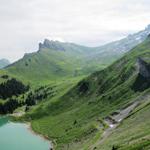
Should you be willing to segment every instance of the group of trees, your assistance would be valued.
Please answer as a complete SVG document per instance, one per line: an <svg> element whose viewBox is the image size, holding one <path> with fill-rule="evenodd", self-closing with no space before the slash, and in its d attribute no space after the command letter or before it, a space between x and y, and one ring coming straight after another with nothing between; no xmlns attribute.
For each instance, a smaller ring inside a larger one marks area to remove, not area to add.
<svg viewBox="0 0 150 150"><path fill-rule="evenodd" d="M0 97L1 99L5 99L9 98L13 96L17 96L24 93L29 90L29 86L25 86L22 82L18 81L14 78L8 80L7 81L0 84Z"/></svg>
<svg viewBox="0 0 150 150"><path fill-rule="evenodd" d="M31 106L36 104L44 99L46 99L47 98L49 94L48 89L44 89L44 87L40 87L40 88L34 91L35 92L30 92L27 97L25 101L25 102L27 106Z"/></svg>
<svg viewBox="0 0 150 150"><path fill-rule="evenodd" d="M9 77L8 75L2 75L1 78L6 79L10 78Z"/></svg>
<svg viewBox="0 0 150 150"><path fill-rule="evenodd" d="M3 103L0 103L0 114L14 113L13 112L14 110L19 107L25 104L26 103L18 101L17 96L21 95L22 94L23 94L29 90L29 86L24 85L23 83L19 81L14 78L8 79L10 78L6 75L4 75L0 77L6 80L6 81L0 84L0 99L5 100Z"/></svg>
<svg viewBox="0 0 150 150"><path fill-rule="evenodd" d="M33 92L30 92L27 96L25 102L26 105L28 106L32 106L45 99L48 97L49 97L49 98L54 96L56 93L55 92L57 91L54 91L53 87L48 87L42 86L40 87Z"/></svg>
<svg viewBox="0 0 150 150"><path fill-rule="evenodd" d="M1 84L0 87L0 98L4 99L6 100L2 103L0 103L0 114L14 113L13 112L14 110L19 107L26 105L26 107L25 111L28 111L29 107L35 105L39 102L45 99L49 96L50 97L54 96L55 93L52 87L41 87L33 91L28 92L28 94L24 94L28 89L29 91L29 86L26 86L24 85L20 82L15 79L10 79L12 80L7 80L7 82ZM19 98L22 99L19 101L17 96L19 95L21 94L23 95Z"/></svg>
<svg viewBox="0 0 150 150"><path fill-rule="evenodd" d="M85 81L82 81L78 83L78 91L83 94L84 94L89 90L90 86L89 82Z"/></svg>
<svg viewBox="0 0 150 150"><path fill-rule="evenodd" d="M13 113L14 110L20 106L24 105L21 101L20 103L17 99L13 99L11 98L7 100L8 101L4 103L0 103L0 114L4 114Z"/></svg>

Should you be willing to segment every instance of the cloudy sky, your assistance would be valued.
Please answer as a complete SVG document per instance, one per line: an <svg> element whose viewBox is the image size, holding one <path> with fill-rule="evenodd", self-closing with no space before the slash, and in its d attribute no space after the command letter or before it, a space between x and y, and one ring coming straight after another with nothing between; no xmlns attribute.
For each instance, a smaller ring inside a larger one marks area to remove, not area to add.
<svg viewBox="0 0 150 150"><path fill-rule="evenodd" d="M116 40L143 29L150 23L150 0L0 0L0 58L8 58L9 60L14 61L21 57L26 53L32 52L38 50L38 43L42 41L46 38L56 40L74 42L79 44L83 44L89 46L98 46L108 42Z"/></svg>

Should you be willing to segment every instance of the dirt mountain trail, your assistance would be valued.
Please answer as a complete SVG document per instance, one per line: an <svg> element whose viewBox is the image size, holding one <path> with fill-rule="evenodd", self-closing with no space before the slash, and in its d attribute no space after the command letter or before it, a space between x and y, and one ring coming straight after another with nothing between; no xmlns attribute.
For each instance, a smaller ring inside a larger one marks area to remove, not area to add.
<svg viewBox="0 0 150 150"><path fill-rule="evenodd" d="M114 112L112 115L105 118L104 121L108 126L108 127L103 133L100 140L96 142L97 143L93 145L88 149L91 150L96 150L98 145L102 144L107 138L107 136L108 138L110 134L111 135L113 131L120 123L122 121L129 116L129 115L138 105L144 101L148 100L149 98L150 100L150 95L148 94L149 95L142 96L135 100L135 101L124 108L118 111L119 112Z"/></svg>

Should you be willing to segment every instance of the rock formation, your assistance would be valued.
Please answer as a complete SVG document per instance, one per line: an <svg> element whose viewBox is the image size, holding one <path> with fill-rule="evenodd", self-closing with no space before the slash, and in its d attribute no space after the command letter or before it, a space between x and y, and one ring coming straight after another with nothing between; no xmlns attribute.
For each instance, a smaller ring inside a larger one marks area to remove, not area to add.
<svg viewBox="0 0 150 150"><path fill-rule="evenodd" d="M143 60L143 59L139 57L138 59L139 73L141 75L146 78L150 78L150 64L149 64Z"/></svg>

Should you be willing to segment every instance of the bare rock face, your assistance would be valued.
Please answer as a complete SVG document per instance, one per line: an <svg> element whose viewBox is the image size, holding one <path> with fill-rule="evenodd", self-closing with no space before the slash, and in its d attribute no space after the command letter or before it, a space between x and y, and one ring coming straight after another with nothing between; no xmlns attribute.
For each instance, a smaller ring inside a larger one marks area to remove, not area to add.
<svg viewBox="0 0 150 150"><path fill-rule="evenodd" d="M135 81L132 86L132 88L135 92L139 91L143 91L149 88L150 88L150 64L149 64L142 59L143 58L138 58L138 63L139 71Z"/></svg>
<svg viewBox="0 0 150 150"><path fill-rule="evenodd" d="M140 75L146 78L150 78L150 65L141 58L139 56L138 60L139 72Z"/></svg>
<svg viewBox="0 0 150 150"><path fill-rule="evenodd" d="M44 48L45 48L43 44L41 43L39 43L39 50L43 49Z"/></svg>
<svg viewBox="0 0 150 150"><path fill-rule="evenodd" d="M39 43L39 50L46 48L56 50L65 51L65 49L63 45L64 44L58 41L55 41L46 39L45 38L44 43Z"/></svg>

